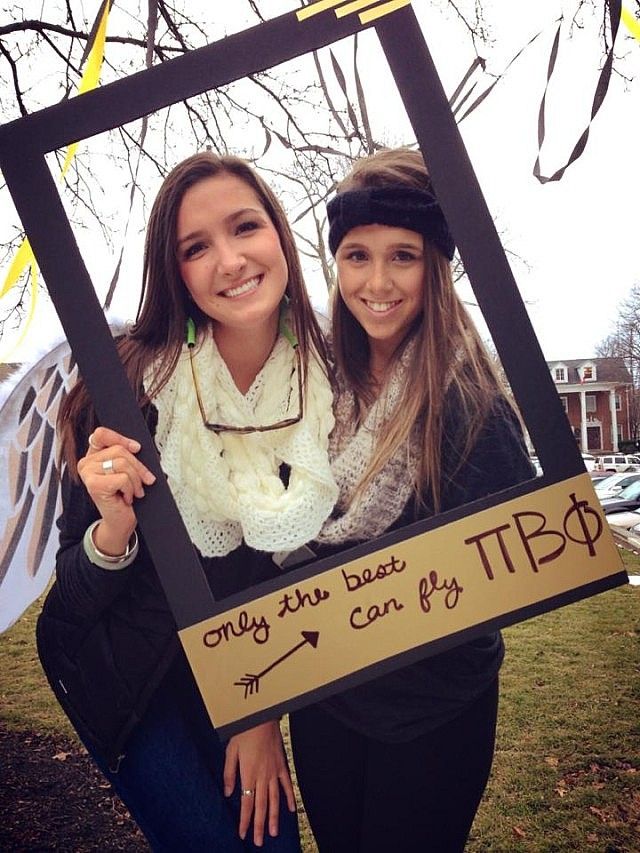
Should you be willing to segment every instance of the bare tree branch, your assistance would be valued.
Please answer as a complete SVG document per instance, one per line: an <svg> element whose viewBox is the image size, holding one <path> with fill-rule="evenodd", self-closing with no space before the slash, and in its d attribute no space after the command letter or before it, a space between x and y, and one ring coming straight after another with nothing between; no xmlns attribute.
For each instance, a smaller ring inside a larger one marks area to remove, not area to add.
<svg viewBox="0 0 640 853"><path fill-rule="evenodd" d="M18 77L18 72L16 64L10 54L6 49L1 40L0 42L0 52L8 61L11 71L14 86L14 90L19 109L22 116L26 116L28 113L23 101L22 94Z"/></svg>
<svg viewBox="0 0 640 853"><path fill-rule="evenodd" d="M40 33L53 32L74 39L88 41L89 34L80 30L73 29L50 23L33 20L14 22L14 23L0 27L0 37L11 33L32 31ZM147 46L147 41L128 36L121 36L107 35L106 42L140 47L146 50ZM190 49L186 47L180 47L162 46L164 51L176 53L182 53Z"/></svg>

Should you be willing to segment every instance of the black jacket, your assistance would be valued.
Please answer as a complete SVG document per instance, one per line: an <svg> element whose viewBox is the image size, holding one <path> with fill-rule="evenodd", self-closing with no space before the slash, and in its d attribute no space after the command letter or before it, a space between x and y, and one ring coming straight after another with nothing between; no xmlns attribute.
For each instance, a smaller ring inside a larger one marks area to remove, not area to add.
<svg viewBox="0 0 640 853"><path fill-rule="evenodd" d="M60 544L56 564L56 580L48 595L37 625L38 653L55 695L85 742L112 764L116 764L131 731L144 715L150 701L171 667L188 668L177 636L176 627L142 536L139 553L133 564L119 571L106 571L89 562L81 541L89 524L99 516L84 487L64 475L62 489L64 512L59 520ZM386 739L401 739L454 713L496 675L504 652L499 635L492 636L388 675L327 701L337 714L353 724ZM464 468L444 487L444 509L448 509L532 477L517 421L503 408L489 420ZM201 559L215 599L220 599L280 573L270 556L243 545L226 557ZM447 465L455 468L456 423L449 422L443 453ZM422 515L411 502L394 526L404 526ZM87 435L77 436L78 447L86 447Z"/></svg>
<svg viewBox="0 0 640 853"><path fill-rule="evenodd" d="M82 539L89 524L99 516L83 485L74 482L65 474L62 485L63 512L59 520L60 546L56 561L56 580L47 597L37 625L37 641L40 660L56 697L85 742L114 766L121 754L128 735L144 714L151 698L172 665L183 668L189 667L180 645L174 621L142 536L138 557L129 567L114 571L104 570L91 563L84 551ZM226 557L200 558L215 599L219 599L280 573L269 554L255 551L244 544ZM86 437L78 437L78 447L86 446Z"/></svg>
<svg viewBox="0 0 640 853"><path fill-rule="evenodd" d="M496 632L397 670L324 700L320 705L347 726L369 737L388 742L408 741L446 723L457 716L492 683L497 676L504 656L504 647L500 633ZM442 511L447 511L533 478L534 472L526 450L519 422L510 407L499 400L480 433L470 454L460 468L460 448L464 446L464 420L457 417L455 404L449 398L442 449ZM398 529L433 514L428 508L419 507L416 501L410 501L401 516L388 530ZM339 548L325 549L321 556L345 549L346 543Z"/></svg>

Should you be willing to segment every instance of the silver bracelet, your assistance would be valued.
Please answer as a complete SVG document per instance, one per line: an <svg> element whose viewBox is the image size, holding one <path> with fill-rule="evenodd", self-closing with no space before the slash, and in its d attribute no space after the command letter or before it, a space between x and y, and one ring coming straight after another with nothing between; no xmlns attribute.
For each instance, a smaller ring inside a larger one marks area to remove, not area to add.
<svg viewBox="0 0 640 853"><path fill-rule="evenodd" d="M83 546L88 559L94 564L101 568L108 570L117 570L122 569L131 564L136 557L139 549L139 543L137 533L135 530L130 538L125 551L122 555L113 556L100 551L96 546L93 538L93 534L97 526L102 522L100 518L89 526L86 531L83 540Z"/></svg>

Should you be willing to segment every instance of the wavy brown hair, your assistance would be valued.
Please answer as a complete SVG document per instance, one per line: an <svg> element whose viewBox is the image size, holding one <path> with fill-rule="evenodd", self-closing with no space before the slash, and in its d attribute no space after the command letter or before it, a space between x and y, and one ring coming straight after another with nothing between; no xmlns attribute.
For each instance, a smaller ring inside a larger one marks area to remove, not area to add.
<svg viewBox="0 0 640 853"><path fill-rule="evenodd" d="M211 152L202 152L180 162L166 177L154 201L147 228L144 252L142 289L136 321L118 343L118 350L128 378L142 406L148 403L166 384L175 368L184 342L187 317L191 317L199 330L206 327L211 321L190 299L179 272L176 250L177 220L180 205L187 190L200 181L220 175L234 175L254 190L277 231L288 268L287 294L295 333L301 353L305 380L310 353L315 352L327 370L328 364L325 344L307 293L293 235L282 206L271 189L248 163L234 156L219 156ZM61 437L61 452L74 474L80 453L76 447L75 434L80 424L91 431L97 422L84 382L80 381L72 390L62 405L58 421ZM152 363L156 364L150 386L143 390L143 376Z"/></svg>
<svg viewBox="0 0 640 853"><path fill-rule="evenodd" d="M430 505L435 512L440 509L443 475L442 454L448 438L443 435L447 402L455 398L456 414L459 424L457 434L464 435L463 446L455 448L455 470L447 469L451 478L467 457L489 412L502 392L494 367L471 319L455 291L448 259L425 238L425 272L422 312L398 347L390 364L390 369L401 356L410 340L416 340L407 368L408 372L401 398L392 417L378 436L372 459L359 487L360 492L383 467L401 445L416 444L418 465L413 488L420 506ZM366 332L350 312L336 286L333 292L332 331L334 354L338 375L354 393L357 419L361 420L377 396L377 389L369 368L369 342ZM365 188L392 186L433 190L421 152L405 148L384 150L356 162L349 173L338 186L337 193Z"/></svg>

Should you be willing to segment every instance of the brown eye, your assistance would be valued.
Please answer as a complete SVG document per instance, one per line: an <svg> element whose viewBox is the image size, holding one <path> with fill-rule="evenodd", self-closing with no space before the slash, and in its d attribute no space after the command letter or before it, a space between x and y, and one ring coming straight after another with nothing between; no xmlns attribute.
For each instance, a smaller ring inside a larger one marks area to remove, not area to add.
<svg viewBox="0 0 640 853"><path fill-rule="evenodd" d="M187 260L192 258L198 254L206 248L202 242L198 242L190 245L183 251L183 259Z"/></svg>
<svg viewBox="0 0 640 853"><path fill-rule="evenodd" d="M356 262L366 260L367 256L364 250L358 249L355 249L344 252L343 259Z"/></svg>
<svg viewBox="0 0 640 853"><path fill-rule="evenodd" d="M250 233L256 230L260 227L260 223L254 220L248 220L241 223L237 226L236 233L241 234Z"/></svg>
<svg viewBox="0 0 640 853"><path fill-rule="evenodd" d="M410 251L404 250L398 250L395 254L394 259L403 262L408 262L416 260L416 255Z"/></svg>

